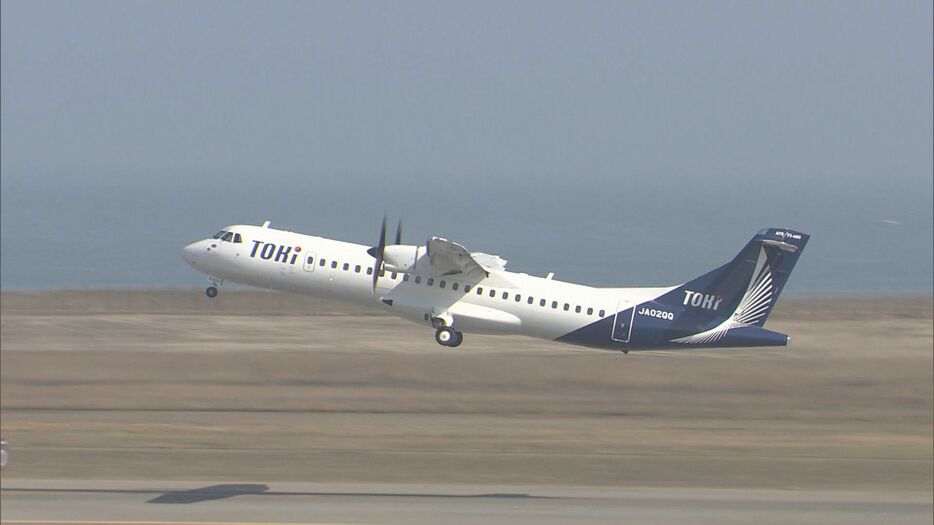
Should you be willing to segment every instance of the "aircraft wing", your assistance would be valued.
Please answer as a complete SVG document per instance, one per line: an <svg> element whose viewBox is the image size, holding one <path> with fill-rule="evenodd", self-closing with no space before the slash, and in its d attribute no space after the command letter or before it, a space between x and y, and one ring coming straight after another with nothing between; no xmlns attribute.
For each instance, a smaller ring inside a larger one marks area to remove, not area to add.
<svg viewBox="0 0 934 525"><path fill-rule="evenodd" d="M497 256L479 252L471 253L464 246L440 237L430 237L427 242L427 251L433 270L440 275L462 275L481 279L490 276L490 272L504 270L507 261Z"/></svg>

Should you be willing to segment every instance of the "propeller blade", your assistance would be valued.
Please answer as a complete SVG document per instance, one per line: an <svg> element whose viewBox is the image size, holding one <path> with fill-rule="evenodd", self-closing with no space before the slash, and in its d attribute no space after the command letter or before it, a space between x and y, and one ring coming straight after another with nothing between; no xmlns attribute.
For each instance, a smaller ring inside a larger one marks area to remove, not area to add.
<svg viewBox="0 0 934 525"><path fill-rule="evenodd" d="M379 276L379 272L382 266L384 253L386 244L386 225L387 217L384 215L382 222L378 246L374 248L375 253L371 253L375 258L373 270L372 281L373 290L375 291Z"/></svg>
<svg viewBox="0 0 934 525"><path fill-rule="evenodd" d="M386 226L387 218L385 214L382 220L379 242L378 246L382 249L386 244Z"/></svg>
<svg viewBox="0 0 934 525"><path fill-rule="evenodd" d="M393 244L400 245L402 244L402 224L401 219L400 219L397 225L396 235L395 238L395 243Z"/></svg>

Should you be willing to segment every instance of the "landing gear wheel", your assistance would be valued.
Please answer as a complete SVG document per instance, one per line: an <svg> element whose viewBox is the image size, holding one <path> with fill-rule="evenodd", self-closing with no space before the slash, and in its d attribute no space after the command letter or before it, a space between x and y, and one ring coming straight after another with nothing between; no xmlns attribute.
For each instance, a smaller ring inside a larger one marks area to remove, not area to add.
<svg viewBox="0 0 934 525"><path fill-rule="evenodd" d="M451 346L451 343L456 339L455 333L452 329L444 327L436 330L435 336L436 342L444 346Z"/></svg>
<svg viewBox="0 0 934 525"><path fill-rule="evenodd" d="M216 297L218 293L218 291L216 287L213 286L209 287L205 290L207 297L212 298Z"/></svg>
<svg viewBox="0 0 934 525"><path fill-rule="evenodd" d="M457 347L463 342L463 334L454 330L449 327L442 327L437 330L435 334L435 338L438 343L444 346L451 347Z"/></svg>

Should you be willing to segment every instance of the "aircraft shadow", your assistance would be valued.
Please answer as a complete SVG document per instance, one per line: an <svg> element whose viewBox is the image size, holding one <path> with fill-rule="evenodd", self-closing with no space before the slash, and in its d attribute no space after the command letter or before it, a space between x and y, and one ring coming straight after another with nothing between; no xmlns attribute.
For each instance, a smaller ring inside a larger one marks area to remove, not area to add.
<svg viewBox="0 0 934 525"><path fill-rule="evenodd" d="M516 493L460 494L414 493L378 493L356 492L312 492L290 491L269 491L267 485L261 484L221 484L180 491L168 492L150 500L146 503L175 504L184 504L197 503L203 501L223 499L241 495L255 495L283 497L288 496L319 497L376 497L399 498L488 498L511 499L551 499L550 497Z"/></svg>
<svg viewBox="0 0 934 525"><path fill-rule="evenodd" d="M180 491L167 492L146 502L148 503L171 504L187 504L196 503L204 501L224 499L241 495L252 495L263 494L270 488L264 484L221 484Z"/></svg>

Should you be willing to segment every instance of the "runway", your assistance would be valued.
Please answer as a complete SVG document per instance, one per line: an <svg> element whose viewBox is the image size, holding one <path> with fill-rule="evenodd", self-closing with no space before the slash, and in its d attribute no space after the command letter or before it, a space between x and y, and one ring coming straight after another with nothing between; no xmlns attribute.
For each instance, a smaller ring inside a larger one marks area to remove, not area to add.
<svg viewBox="0 0 934 525"><path fill-rule="evenodd" d="M611 523L769 524L806 523L930 523L932 517L929 493L890 493L716 489L588 488L513 486L339 484L277 483L273 484L112 482L55 482L35 480L3 488L2 499L4 523L205 523L370 523L411 524L415 523L460 524L491 522L522 524Z"/></svg>
<svg viewBox="0 0 934 525"><path fill-rule="evenodd" d="M379 313L279 294L234 292L209 302L197 291L108 291L2 295L0 422L12 454L0 488L0 518L3 522L94 523L480 523L931 523L934 491L934 365L931 299L782 301L769 324L794 336L790 348L622 354L589 350L517 337L471 337L456 352L434 344L431 332Z"/></svg>

